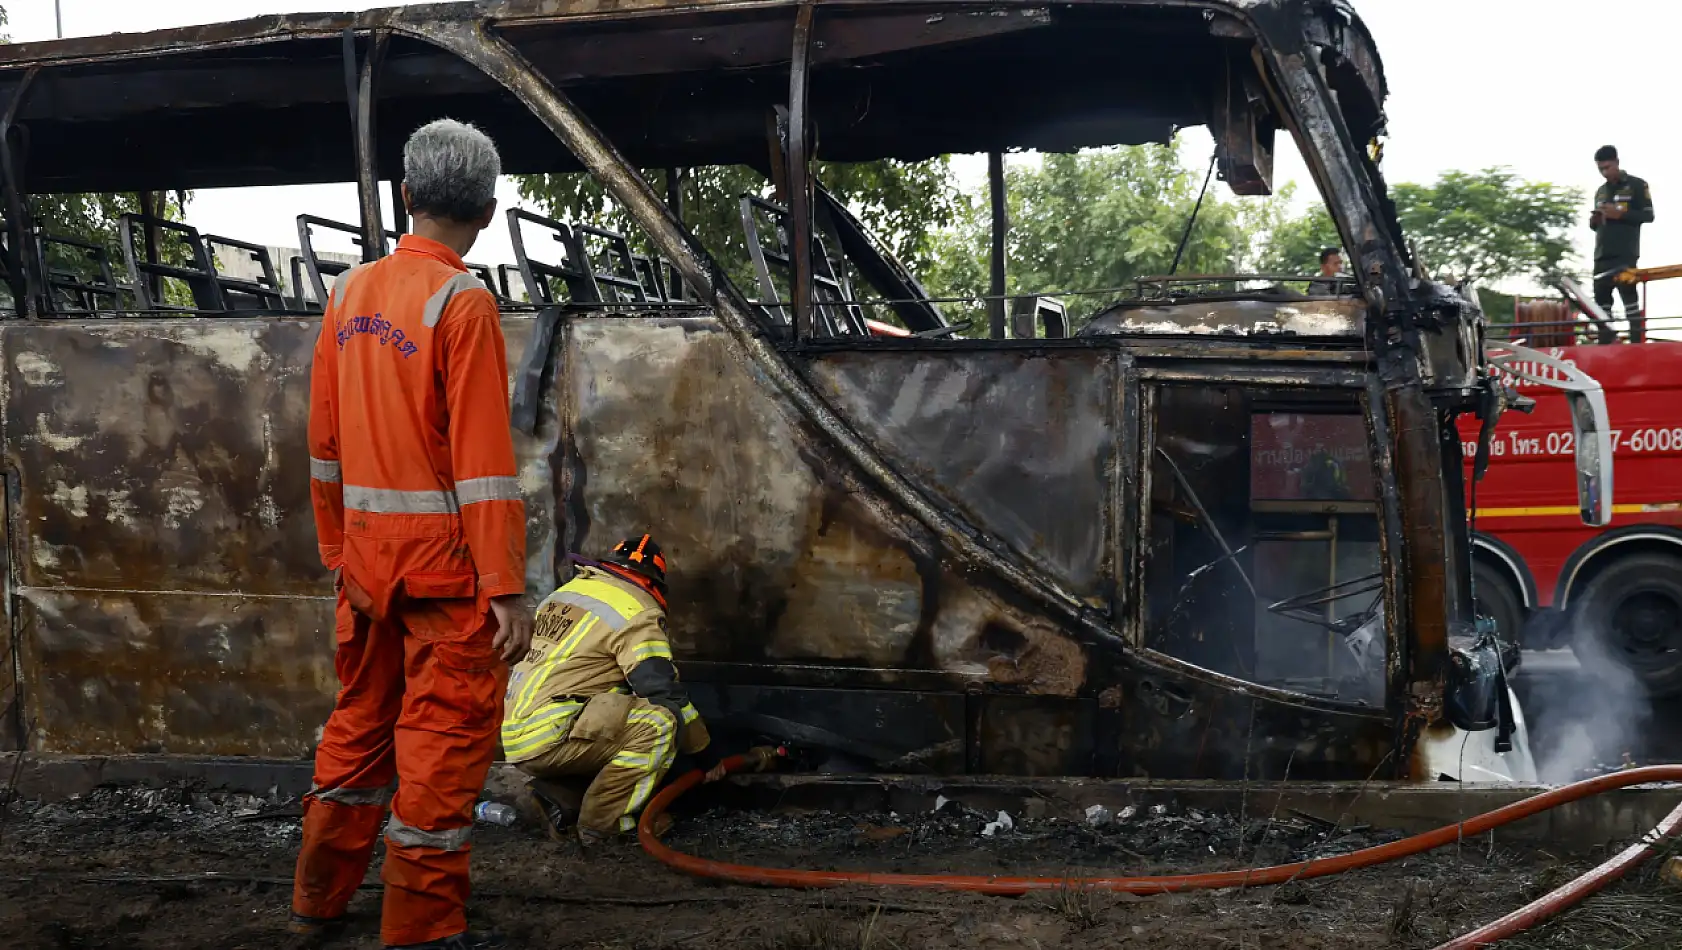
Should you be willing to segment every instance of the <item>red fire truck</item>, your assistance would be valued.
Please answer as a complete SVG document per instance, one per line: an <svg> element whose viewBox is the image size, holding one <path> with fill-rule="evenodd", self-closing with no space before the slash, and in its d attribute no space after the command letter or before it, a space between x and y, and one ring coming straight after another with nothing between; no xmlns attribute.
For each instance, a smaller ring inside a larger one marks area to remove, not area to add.
<svg viewBox="0 0 1682 950"><path fill-rule="evenodd" d="M1605 390L1615 471L1612 519L1604 528L1585 525L1573 494L1574 436L1566 397L1559 389L1518 377L1511 380L1520 396L1535 400L1532 413L1504 412L1494 434L1486 478L1473 487L1469 474L1480 431L1476 419L1465 419L1460 427L1467 463L1469 504L1475 503L1474 578L1481 613L1494 618L1501 631L1519 631L1520 644L1529 650L1570 646L1586 666L1629 670L1655 696L1682 694L1682 410L1682 340L1597 344L1593 321L1608 325L1604 314L1568 281L1559 300L1520 301L1514 326L1491 329L1597 379ZM1649 333L1682 335L1681 318L1649 322ZM1544 378L1553 378L1554 369L1542 364L1525 368Z"/></svg>

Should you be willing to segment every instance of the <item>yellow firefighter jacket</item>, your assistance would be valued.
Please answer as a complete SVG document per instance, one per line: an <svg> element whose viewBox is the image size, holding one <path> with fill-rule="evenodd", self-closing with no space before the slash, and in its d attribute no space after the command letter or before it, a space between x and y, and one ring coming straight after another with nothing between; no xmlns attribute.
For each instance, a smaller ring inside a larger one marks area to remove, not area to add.
<svg viewBox="0 0 1682 950"><path fill-rule="evenodd" d="M511 671L500 738L506 760L517 763L535 757L566 738L573 722L589 698L610 690L632 692L670 713L679 726L678 747L686 755L704 751L710 740L704 725L678 680L666 631L665 612L647 590L604 571L584 566L578 576L546 598L537 610L531 652Z"/></svg>

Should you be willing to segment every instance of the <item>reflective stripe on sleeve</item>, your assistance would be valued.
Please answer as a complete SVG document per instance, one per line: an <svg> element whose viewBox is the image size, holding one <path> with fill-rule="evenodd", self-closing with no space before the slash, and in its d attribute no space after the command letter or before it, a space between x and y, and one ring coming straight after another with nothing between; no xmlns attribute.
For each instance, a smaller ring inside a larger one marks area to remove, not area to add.
<svg viewBox="0 0 1682 950"><path fill-rule="evenodd" d="M325 460L311 457L309 462L311 479L327 483L339 483L342 479L340 462L333 460Z"/></svg>
<svg viewBox="0 0 1682 950"><path fill-rule="evenodd" d="M368 266L367 262L355 266L343 272L335 280L330 291L330 300L335 309L342 307L344 299L352 279Z"/></svg>
<svg viewBox="0 0 1682 950"><path fill-rule="evenodd" d="M508 476L490 476L457 481L456 486L456 496L462 506L493 500L519 500L523 498L517 477Z"/></svg>
<svg viewBox="0 0 1682 950"><path fill-rule="evenodd" d="M673 657L669 644L664 641L656 640L642 643L633 648L631 652L633 663L638 663L653 658L663 658L671 661Z"/></svg>

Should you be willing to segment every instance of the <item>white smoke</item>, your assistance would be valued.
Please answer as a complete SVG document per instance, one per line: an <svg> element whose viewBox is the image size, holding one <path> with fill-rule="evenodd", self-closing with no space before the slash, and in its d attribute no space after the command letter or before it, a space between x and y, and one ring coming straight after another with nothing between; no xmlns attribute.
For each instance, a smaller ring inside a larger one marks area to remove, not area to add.
<svg viewBox="0 0 1682 950"><path fill-rule="evenodd" d="M1639 678L1604 648L1604 639L1587 628L1579 628L1572 636L1573 649L1583 669L1563 677L1549 677L1530 692L1526 714L1546 722L1549 738L1537 752L1539 778L1547 784L1564 784L1619 765L1626 754L1639 754L1640 739L1652 716L1651 703Z"/></svg>

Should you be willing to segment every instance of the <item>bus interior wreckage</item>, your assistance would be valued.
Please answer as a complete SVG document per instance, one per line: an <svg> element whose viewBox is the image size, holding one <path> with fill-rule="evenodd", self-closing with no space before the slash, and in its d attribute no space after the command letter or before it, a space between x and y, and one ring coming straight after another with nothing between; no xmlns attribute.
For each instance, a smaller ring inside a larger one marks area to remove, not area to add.
<svg viewBox="0 0 1682 950"><path fill-rule="evenodd" d="M1505 686L1501 640L1474 615L1458 415L1496 416L1505 403L1470 290L1431 282L1411 258L1376 164L1386 88L1370 34L1338 0L1092 0L1052 3L511 0L321 14L0 47L7 320L1 323L9 635L2 743L38 752L306 756L334 693L332 604L310 517L305 445L308 365L334 263L311 250L321 233L350 232L366 261L387 253L406 222L381 220L408 133L437 116L473 121L497 140L507 173L588 172L636 225L631 236L509 210L516 266L473 269L502 301L535 597L626 530L654 530L672 558L670 623L681 669L714 732L738 747L768 737L801 749L808 768L843 771L1222 778L1534 779L1521 715ZM1190 125L1210 128L1224 183L1240 196L1271 193L1275 144L1295 142L1350 254L1351 275L1328 295L1301 292L1302 275L1152 277L1105 298L1004 295L1005 243L997 225L983 316L957 321L814 175L812 164L989 153L994 208L1003 208L999 154L1162 142ZM296 258L152 216L167 191L355 181L362 218L346 224L302 214ZM674 182L707 165L748 165L772 185L740 203L752 278L734 279L715 255L721 236L690 233ZM148 212L123 218L120 255L31 219L31 195L136 191ZM1576 392L1584 518L1599 518L1611 485L1591 430L1605 419L1590 384ZM256 278L221 270L236 255L256 261Z"/></svg>

